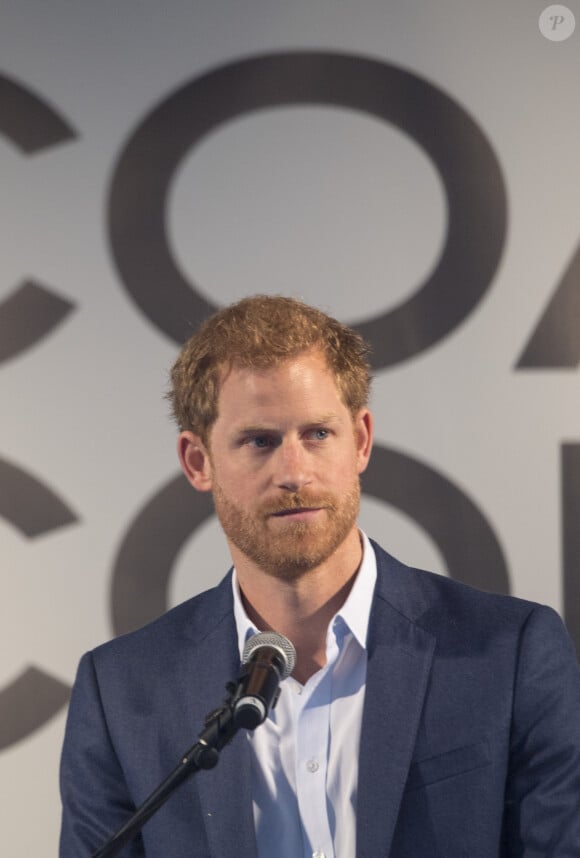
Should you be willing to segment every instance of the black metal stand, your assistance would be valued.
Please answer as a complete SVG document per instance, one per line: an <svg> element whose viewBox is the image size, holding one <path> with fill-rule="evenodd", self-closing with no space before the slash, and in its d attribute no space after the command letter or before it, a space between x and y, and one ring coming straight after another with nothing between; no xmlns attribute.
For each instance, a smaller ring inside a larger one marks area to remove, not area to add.
<svg viewBox="0 0 580 858"><path fill-rule="evenodd" d="M166 801L179 785L201 769L210 769L216 766L219 760L219 752L234 736L240 725L236 723L234 716L235 699L231 696L237 687L230 683L226 687L230 695L219 709L213 711L205 718L205 727L199 736L199 740L182 758L179 764L173 771L145 801L126 822L97 852L93 853L92 858L112 858L140 831L143 826Z"/></svg>

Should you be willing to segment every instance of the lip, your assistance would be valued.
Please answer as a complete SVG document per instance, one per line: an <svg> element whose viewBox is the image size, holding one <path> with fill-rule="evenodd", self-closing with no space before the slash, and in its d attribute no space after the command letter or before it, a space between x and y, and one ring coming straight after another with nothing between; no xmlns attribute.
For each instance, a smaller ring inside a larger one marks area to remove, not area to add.
<svg viewBox="0 0 580 858"><path fill-rule="evenodd" d="M272 515L273 518L283 519L295 521L300 520L307 520L315 516L323 508L299 508L297 509L292 509L280 511Z"/></svg>

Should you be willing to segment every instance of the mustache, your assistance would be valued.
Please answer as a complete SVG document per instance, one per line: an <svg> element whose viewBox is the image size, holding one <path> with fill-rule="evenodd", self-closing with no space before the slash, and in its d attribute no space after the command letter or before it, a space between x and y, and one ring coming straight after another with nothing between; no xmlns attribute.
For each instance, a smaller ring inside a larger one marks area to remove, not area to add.
<svg viewBox="0 0 580 858"><path fill-rule="evenodd" d="M301 509L314 509L323 508L333 510L337 507L335 499L332 495L311 494L302 492L297 492L278 499L263 503L260 507L260 513L265 516Z"/></svg>

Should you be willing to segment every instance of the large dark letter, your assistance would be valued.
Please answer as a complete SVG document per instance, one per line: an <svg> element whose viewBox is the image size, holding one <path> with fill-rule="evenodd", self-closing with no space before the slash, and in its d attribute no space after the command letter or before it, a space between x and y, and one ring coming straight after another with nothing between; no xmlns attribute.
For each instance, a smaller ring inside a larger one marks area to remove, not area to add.
<svg viewBox="0 0 580 858"><path fill-rule="evenodd" d="M70 689L66 684L33 666L28 666L22 670L18 677L0 691L0 750L24 738L40 727L67 703ZM63 501L48 487L29 474L4 460L0 460L0 515L28 538L33 538L53 531L76 521L77 517Z"/></svg>
<svg viewBox="0 0 580 858"><path fill-rule="evenodd" d="M210 495L196 493L182 475L173 479L150 500L138 514L125 535L114 565L111 592L111 613L114 633L118 635L136 629L165 612L168 608L167 597L168 583L177 554L191 534L214 512Z"/></svg>
<svg viewBox="0 0 580 858"><path fill-rule="evenodd" d="M506 594L510 593L509 577L506 562L498 539L482 512L471 499L449 480L433 469L397 451L375 446L373 450L373 467L363 474L362 486L365 493L382 500L405 513L429 534L444 558L450 577L478 588Z"/></svg>
<svg viewBox="0 0 580 858"><path fill-rule="evenodd" d="M48 148L75 139L76 134L70 125L50 106L36 95L15 82L0 75L0 131L23 155L33 155ZM45 287L32 281L27 281L17 288L13 294L0 303L0 362L13 357L33 345L57 326L73 310L73 303L58 296Z"/></svg>
<svg viewBox="0 0 580 858"><path fill-rule="evenodd" d="M580 362L580 245L579 245L543 315L526 346L517 364L517 369L572 369L577 367Z"/></svg>
<svg viewBox="0 0 580 858"><path fill-rule="evenodd" d="M501 170L492 147L479 126L457 102L420 77L395 66L357 56L317 52L299 52L267 55L233 63L204 75L167 97L135 130L117 164L110 193L109 214L111 248L124 285L146 317L179 344L191 334L192 327L216 309L183 275L173 259L166 233L165 212L170 183L183 157L209 133L225 122L254 111L289 105L328 105L347 108L382 119L410 135L432 161L444 185L448 211L448 234L438 264L423 284L413 284L413 295L405 302L377 318L363 322L357 327L373 347L372 358L375 368L386 367L412 357L442 339L469 315L487 291L499 262L505 238L506 196Z"/></svg>

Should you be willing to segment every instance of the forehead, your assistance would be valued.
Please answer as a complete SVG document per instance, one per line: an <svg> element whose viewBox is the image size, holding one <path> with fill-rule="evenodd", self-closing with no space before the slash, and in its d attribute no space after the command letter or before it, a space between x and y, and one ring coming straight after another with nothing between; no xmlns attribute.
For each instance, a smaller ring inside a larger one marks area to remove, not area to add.
<svg viewBox="0 0 580 858"><path fill-rule="evenodd" d="M268 368L253 368L234 366L223 374L218 401L218 417L227 415L230 420L250 410L265 412L286 411L290 408L317 409L326 412L331 408L340 411L345 408L333 372L328 366L324 355L317 350L304 353Z"/></svg>

